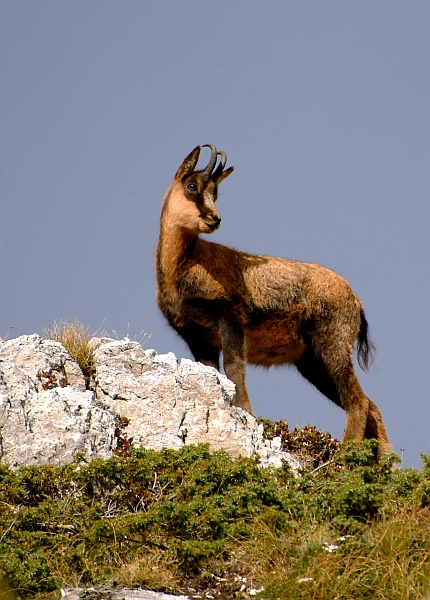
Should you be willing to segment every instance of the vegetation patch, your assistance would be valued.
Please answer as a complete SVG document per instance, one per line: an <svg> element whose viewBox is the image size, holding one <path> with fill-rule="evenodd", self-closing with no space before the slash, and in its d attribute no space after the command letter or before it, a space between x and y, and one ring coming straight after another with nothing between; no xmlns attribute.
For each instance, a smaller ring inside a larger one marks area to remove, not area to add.
<svg viewBox="0 0 430 600"><path fill-rule="evenodd" d="M286 465L278 470L262 468L254 458L233 459L223 450L211 454L207 445L184 446L180 451L133 449L105 460L98 459L88 463L79 455L74 463L62 466L22 467L15 471L0 464L0 580L20 598L58 599L60 588L122 585L185 594L192 598L239 598L348 600L357 599L417 600L425 593L430 576L430 458L425 457L422 472L410 469L392 470L390 458L378 464L374 461L374 441L342 447L342 453L322 468L305 470L297 479Z"/></svg>
<svg viewBox="0 0 430 600"><path fill-rule="evenodd" d="M50 328L44 329L44 334L46 338L54 341L60 342L69 353L73 360L77 362L88 382L94 375L95 368L92 349L90 343L91 338L96 336L98 332L90 333L90 328L77 319L70 322L61 320L58 324L55 320L53 324Z"/></svg>
<svg viewBox="0 0 430 600"><path fill-rule="evenodd" d="M307 425L302 428L297 428L290 430L287 421L282 421L274 422L263 418L259 418L258 422L264 426L264 434L267 439L280 438L282 450L289 452L301 458L308 467L317 468L326 462L332 460L340 448L340 443L336 438L332 438L329 433L318 430L315 426Z"/></svg>

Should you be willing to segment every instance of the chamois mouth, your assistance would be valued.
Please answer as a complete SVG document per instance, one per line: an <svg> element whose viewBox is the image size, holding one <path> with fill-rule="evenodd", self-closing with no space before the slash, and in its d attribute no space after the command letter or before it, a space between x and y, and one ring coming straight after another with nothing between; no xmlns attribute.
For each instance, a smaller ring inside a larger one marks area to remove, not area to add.
<svg viewBox="0 0 430 600"><path fill-rule="evenodd" d="M214 231L219 228L220 224L218 223L209 223L206 221L204 221L205 224L213 231Z"/></svg>

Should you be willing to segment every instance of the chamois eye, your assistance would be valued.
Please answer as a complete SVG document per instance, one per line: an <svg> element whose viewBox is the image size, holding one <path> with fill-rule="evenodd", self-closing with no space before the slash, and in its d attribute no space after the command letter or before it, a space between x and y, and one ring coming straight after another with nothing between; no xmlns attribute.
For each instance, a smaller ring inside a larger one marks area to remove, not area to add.
<svg viewBox="0 0 430 600"><path fill-rule="evenodd" d="M196 192L198 191L198 187L197 184L193 183L189 183L187 186L187 189L192 192Z"/></svg>

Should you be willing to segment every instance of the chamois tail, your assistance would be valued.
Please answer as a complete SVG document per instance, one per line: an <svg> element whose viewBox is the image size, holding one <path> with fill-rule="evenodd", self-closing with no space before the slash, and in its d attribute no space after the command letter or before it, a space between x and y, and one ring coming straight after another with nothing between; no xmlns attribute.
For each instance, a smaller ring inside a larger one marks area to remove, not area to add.
<svg viewBox="0 0 430 600"><path fill-rule="evenodd" d="M357 357L360 367L364 370L368 370L374 360L376 353L376 348L370 339L369 334L369 328L367 320L364 313L364 311L361 307L360 315L361 319L360 329L357 338Z"/></svg>

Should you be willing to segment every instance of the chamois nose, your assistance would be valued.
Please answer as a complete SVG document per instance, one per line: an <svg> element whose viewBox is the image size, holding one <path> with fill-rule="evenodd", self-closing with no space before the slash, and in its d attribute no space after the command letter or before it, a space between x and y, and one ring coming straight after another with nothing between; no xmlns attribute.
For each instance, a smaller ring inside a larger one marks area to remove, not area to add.
<svg viewBox="0 0 430 600"><path fill-rule="evenodd" d="M218 225L221 223L221 217L217 214L212 214L211 216L217 226Z"/></svg>

